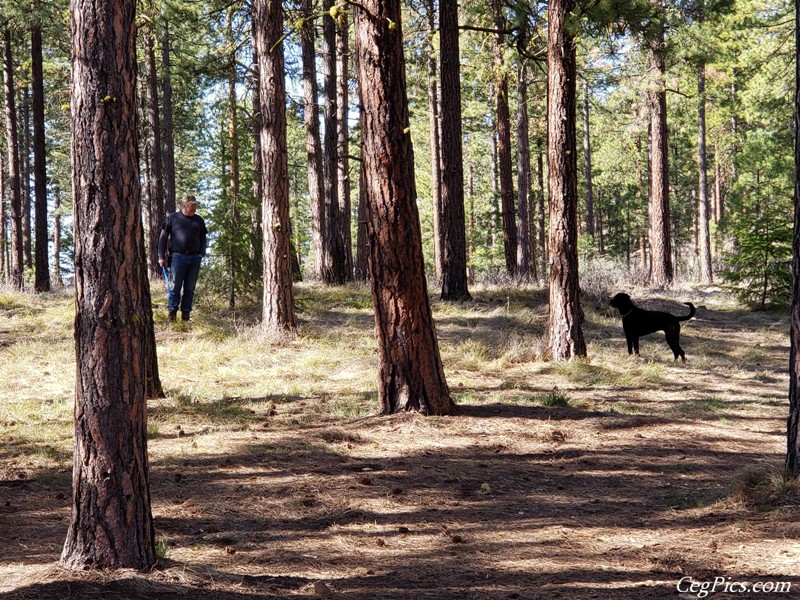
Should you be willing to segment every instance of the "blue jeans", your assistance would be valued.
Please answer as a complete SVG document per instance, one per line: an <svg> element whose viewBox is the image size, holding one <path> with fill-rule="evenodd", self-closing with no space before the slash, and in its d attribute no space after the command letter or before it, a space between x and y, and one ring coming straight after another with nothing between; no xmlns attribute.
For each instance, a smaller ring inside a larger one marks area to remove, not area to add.
<svg viewBox="0 0 800 600"><path fill-rule="evenodd" d="M202 257L198 255L192 255L175 252L171 258L171 270L174 286L168 297L168 311L173 312L177 311L179 307L182 312L191 312L194 294L199 274Z"/></svg>

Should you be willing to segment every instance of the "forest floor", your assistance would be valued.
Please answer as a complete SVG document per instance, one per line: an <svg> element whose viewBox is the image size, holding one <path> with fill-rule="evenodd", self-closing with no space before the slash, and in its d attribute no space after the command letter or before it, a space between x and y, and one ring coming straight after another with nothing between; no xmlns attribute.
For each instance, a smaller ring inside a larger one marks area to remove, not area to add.
<svg viewBox="0 0 800 600"><path fill-rule="evenodd" d="M475 286L475 302L455 306L433 301L447 379L460 414L442 419L411 414L377 415L375 345L370 294L364 286L329 289L301 283L296 290L300 333L295 339L270 344L258 335L256 309L232 314L207 297L197 308L192 326L165 324L162 297L155 297L161 376L168 397L150 402L148 424L152 505L162 561L149 572L72 572L57 565L70 516L74 365L70 292L34 296L0 293L0 599L195 599L242 600L258 598L437 599L548 599L755 598L800 598L800 491L782 482L788 390L788 311L750 312L716 289L685 286L667 294L630 289L641 305L686 315L685 300L700 307L681 335L688 362L676 364L660 334L642 339L642 358L628 358L619 317L599 300L584 300L589 360L561 364L542 360L547 309L544 290Z"/></svg>

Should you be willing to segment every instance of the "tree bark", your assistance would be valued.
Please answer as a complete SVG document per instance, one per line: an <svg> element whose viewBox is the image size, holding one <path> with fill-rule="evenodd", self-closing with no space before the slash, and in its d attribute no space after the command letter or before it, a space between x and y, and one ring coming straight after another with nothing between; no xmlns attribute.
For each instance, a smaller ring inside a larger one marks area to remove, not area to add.
<svg viewBox="0 0 800 600"><path fill-rule="evenodd" d="M464 187L459 44L457 0L439 0L440 11L441 109L441 145L448 150L441 155L440 224L442 285L441 299L448 301L471 301L467 283L466 237L464 207Z"/></svg>
<svg viewBox="0 0 800 600"><path fill-rule="evenodd" d="M400 0L365 0L355 9L355 27L361 102L362 146L368 202L367 226L370 248L371 287L374 305L380 362L379 381L379 398L384 413L410 410L439 415L450 414L456 409L450 398L439 351L426 285L413 165L414 159L410 134L401 20Z"/></svg>
<svg viewBox="0 0 800 600"><path fill-rule="evenodd" d="M583 315L580 305L578 275L577 181L576 104L576 51L574 38L567 26L566 20L575 6L575 0L551 0L548 11L548 82L547 111L548 133L548 188L550 208L549 344L553 360L562 360L586 356L586 347L581 326Z"/></svg>
<svg viewBox="0 0 800 600"><path fill-rule="evenodd" d="M144 34L146 66L147 108L147 118L149 133L149 154L150 162L149 167L148 210L149 218L148 228L149 250L148 255L151 277L161 277L161 271L158 261L158 239L160 230L165 218L163 176L162 178L161 127L159 109L158 83L156 65L154 24Z"/></svg>
<svg viewBox="0 0 800 600"><path fill-rule="evenodd" d="M787 478L796 480L800 478L800 36L795 36L795 82L794 105L794 206L792 281L792 300L790 310L790 344L789 379L789 414L787 420L787 453L785 465ZM795 0L795 23L796 31L800 31L800 0Z"/></svg>
<svg viewBox="0 0 800 600"><path fill-rule="evenodd" d="M309 19L313 12L313 0L301 0L300 9L305 21L300 37L304 91L304 122L306 134L307 169L309 196L311 207L311 246L314 277L317 281L325 281L326 256L325 254L327 247L324 240L326 232L326 218L322 148L320 136L318 101L318 91L314 34L315 29L313 21Z"/></svg>
<svg viewBox="0 0 800 600"><path fill-rule="evenodd" d="M31 152L31 140L30 89L26 82L22 92L21 116L22 134L20 157L20 175L22 210L23 247L24 263L24 268L30 270L33 266L32 243L31 204L31 193L30 182L31 164L30 160Z"/></svg>
<svg viewBox="0 0 800 600"><path fill-rule="evenodd" d="M322 5L325 16L322 23L323 31L322 57L323 61L323 80L325 99L324 120L325 128L323 142L324 187L326 216L325 220L326 266L324 274L324 283L337 285L345 283L349 278L345 270L344 246L341 234L341 222L338 194L338 145L336 53L337 42L335 21L329 15L335 0L323 0Z"/></svg>
<svg viewBox="0 0 800 600"><path fill-rule="evenodd" d="M259 89L262 125L260 138L263 174L263 193L262 212L264 237L263 246L263 290L262 327L268 334L279 335L296 330L290 255L291 229L289 221L288 168L286 129L283 36L283 18L281 5L271 0L255 0L253 5L255 28L255 39L259 63Z"/></svg>
<svg viewBox="0 0 800 600"><path fill-rule="evenodd" d="M86 0L73 0L71 10L73 60L71 101L75 244L76 317L75 326L77 370L75 409L75 450L72 517L61 560L69 568L148 568L156 559L148 479L146 392L149 295L147 291L137 145L135 4L121 0L105 0L102 5Z"/></svg>
<svg viewBox="0 0 800 600"><path fill-rule="evenodd" d="M44 86L43 71L42 36L41 24L37 22L31 28L32 107L33 115L33 134L35 213L35 272L34 287L37 292L49 291L51 287L48 254L47 194L45 120Z"/></svg>
<svg viewBox="0 0 800 600"><path fill-rule="evenodd" d="M531 168L529 135L527 66L524 59L522 59L518 71L518 120L517 127L518 151L517 155L518 185L518 237L517 260L517 273L520 278L526 281L530 279L532 249L531 244L531 221L530 217L531 197Z"/></svg>
<svg viewBox="0 0 800 600"><path fill-rule="evenodd" d="M345 13L338 23L337 36L337 149L337 172L340 234L342 242L344 255L344 270L348 281L353 280L354 261L352 247L351 218L351 183L349 159L349 57L350 53L348 17Z"/></svg>
<svg viewBox="0 0 800 600"><path fill-rule="evenodd" d="M23 235L22 202L20 180L20 160L18 130L14 82L14 71L10 29L4 29L3 34L4 41L3 62L5 101L6 133L8 156L8 179L7 184L10 196L10 278L13 289L23 290L23 272L24 258Z"/></svg>
<svg viewBox="0 0 800 600"><path fill-rule="evenodd" d="M649 204L650 278L650 285L661 289L672 284L674 276L672 257L669 194L668 143L666 89L665 85L664 34L662 25L659 30L659 34L651 44L651 71L654 79L648 92L648 99L650 111L650 185Z"/></svg>
<svg viewBox="0 0 800 600"><path fill-rule="evenodd" d="M164 214L170 214L176 211L176 183L174 145L173 107L172 98L171 63L171 40L169 32L169 21L166 14L162 13L163 29L161 43L162 73L163 135L162 139L163 149L162 158L163 162L162 166L164 194Z"/></svg>
<svg viewBox="0 0 800 600"><path fill-rule="evenodd" d="M516 275L517 235L514 200L512 156L510 114L509 107L508 76L503 58L504 33L496 33L494 43L495 97L497 118L499 179L501 202L501 210L506 270L509 275ZM492 9L495 27L499 32L504 30L506 24L501 0L492 0Z"/></svg>
<svg viewBox="0 0 800 600"><path fill-rule="evenodd" d="M436 11L435 0L427 0L425 4L427 12L427 22L428 28L426 40L428 85L427 85L429 113L431 168L432 222L433 234L434 268L436 279L441 281L443 268L442 263L442 205L441 201L443 156L442 155L442 124L440 110L440 102L437 78L438 73L436 51L434 41L436 33L435 13ZM442 11L442 1L438 8Z"/></svg>

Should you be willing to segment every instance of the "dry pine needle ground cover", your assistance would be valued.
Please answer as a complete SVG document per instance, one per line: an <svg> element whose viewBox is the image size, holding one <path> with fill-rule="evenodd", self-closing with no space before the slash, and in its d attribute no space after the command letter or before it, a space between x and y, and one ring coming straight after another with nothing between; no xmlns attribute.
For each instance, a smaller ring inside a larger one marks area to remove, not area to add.
<svg viewBox="0 0 800 600"><path fill-rule="evenodd" d="M790 582L794 589L765 597L800 598L798 494L781 480L787 409L788 320L785 312L751 313L712 289L687 288L667 296L631 291L645 306L685 314L684 300L703 306L681 336L688 363L675 364L662 337L643 338L641 359L628 359L618 315L587 298L584 306L590 361L559 365L541 360L546 314L545 293L538 289L476 288L474 303L454 307L433 301L449 385L461 411L458 416L433 419L410 414L376 416L376 361L369 292L361 286L330 290L301 284L297 293L301 330L296 339L271 344L258 337L255 312L232 315L204 300L191 327L163 323L163 297L156 298L161 375L168 397L150 402L149 441L153 511L163 560L151 572L75 573L57 567L69 517L73 376L70 293L33 297L0 292L0 597L4 599L98 598L221 599L337 597L363 600L432 598L481 599L694 598L677 590L678 581ZM716 592L712 598L753 598L753 594Z"/></svg>

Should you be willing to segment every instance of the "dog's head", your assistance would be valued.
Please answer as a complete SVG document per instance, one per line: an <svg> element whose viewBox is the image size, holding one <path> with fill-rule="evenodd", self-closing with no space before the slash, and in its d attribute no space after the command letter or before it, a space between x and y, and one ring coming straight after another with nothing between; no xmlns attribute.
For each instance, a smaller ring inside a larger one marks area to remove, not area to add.
<svg viewBox="0 0 800 600"><path fill-rule="evenodd" d="M609 300L609 305L615 308L621 312L626 312L633 307L633 303L629 295L625 293L617 293L614 297Z"/></svg>

